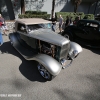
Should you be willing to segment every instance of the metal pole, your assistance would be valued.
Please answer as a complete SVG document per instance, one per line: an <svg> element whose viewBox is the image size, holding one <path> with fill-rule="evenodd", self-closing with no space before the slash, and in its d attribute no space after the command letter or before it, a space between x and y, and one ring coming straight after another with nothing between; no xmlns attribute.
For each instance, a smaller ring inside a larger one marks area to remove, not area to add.
<svg viewBox="0 0 100 100"><path fill-rule="evenodd" d="M97 5L99 0L97 0L96 3L96 5L94 11L94 16L96 11Z"/></svg>
<svg viewBox="0 0 100 100"><path fill-rule="evenodd" d="M90 11L91 4L90 2L88 10L88 15Z"/></svg>

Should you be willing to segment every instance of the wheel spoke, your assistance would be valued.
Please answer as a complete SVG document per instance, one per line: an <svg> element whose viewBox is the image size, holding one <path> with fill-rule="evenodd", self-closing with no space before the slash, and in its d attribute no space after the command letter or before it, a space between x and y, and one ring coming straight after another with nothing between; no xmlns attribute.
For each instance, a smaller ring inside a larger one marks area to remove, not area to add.
<svg viewBox="0 0 100 100"><path fill-rule="evenodd" d="M45 75L43 71L40 71L40 73L44 78Z"/></svg>
<svg viewBox="0 0 100 100"><path fill-rule="evenodd" d="M44 76L47 80L48 78L48 74L47 73L49 72L45 71L44 74Z"/></svg>
<svg viewBox="0 0 100 100"><path fill-rule="evenodd" d="M43 71L44 69L44 68L40 66L42 65L38 65L38 69L39 71Z"/></svg>

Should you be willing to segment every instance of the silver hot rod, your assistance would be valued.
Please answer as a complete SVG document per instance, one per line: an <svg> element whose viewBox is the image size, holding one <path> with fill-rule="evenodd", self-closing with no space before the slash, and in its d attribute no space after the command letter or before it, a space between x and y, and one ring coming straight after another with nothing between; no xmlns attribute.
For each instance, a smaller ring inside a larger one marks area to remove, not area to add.
<svg viewBox="0 0 100 100"><path fill-rule="evenodd" d="M12 45L26 60L34 60L38 62L37 67L37 68L42 76L44 78L47 80L51 80L60 73L61 69L64 68L68 67L72 62L78 55L81 51L82 53L82 47L78 44L74 42L72 42L68 39L64 37L59 34L56 33L51 30L52 24L51 22L43 19L37 18L31 18L27 19L20 19L16 20L15 25L15 32L9 34L9 38ZM67 60L70 60L70 63L67 63Z"/></svg>

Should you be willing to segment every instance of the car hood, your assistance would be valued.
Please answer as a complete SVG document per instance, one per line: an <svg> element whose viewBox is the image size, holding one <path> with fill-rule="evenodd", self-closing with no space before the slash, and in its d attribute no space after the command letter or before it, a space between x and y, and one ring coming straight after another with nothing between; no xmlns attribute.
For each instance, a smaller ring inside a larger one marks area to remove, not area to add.
<svg viewBox="0 0 100 100"><path fill-rule="evenodd" d="M52 31L53 30L47 29L38 29L40 30L36 30L34 31L29 33L28 36L32 38L32 37L35 38L39 39L40 40L48 42L52 44L56 44L57 45L62 46L69 43L71 41L57 33Z"/></svg>

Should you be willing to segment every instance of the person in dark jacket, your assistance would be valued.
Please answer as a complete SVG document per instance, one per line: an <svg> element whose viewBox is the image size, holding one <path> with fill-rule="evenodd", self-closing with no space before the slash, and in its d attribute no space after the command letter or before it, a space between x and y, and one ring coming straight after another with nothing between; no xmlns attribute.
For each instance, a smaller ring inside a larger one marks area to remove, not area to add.
<svg viewBox="0 0 100 100"><path fill-rule="evenodd" d="M71 16L70 19L70 25L73 25L73 21Z"/></svg>
<svg viewBox="0 0 100 100"><path fill-rule="evenodd" d="M77 25L77 23L80 19L80 16L76 17L73 23L75 25Z"/></svg>
<svg viewBox="0 0 100 100"><path fill-rule="evenodd" d="M53 16L52 20L51 18L52 24L52 29L55 33L56 22L56 18Z"/></svg>
<svg viewBox="0 0 100 100"><path fill-rule="evenodd" d="M68 15L66 18L65 25L65 27L68 27L70 24L70 19Z"/></svg>

